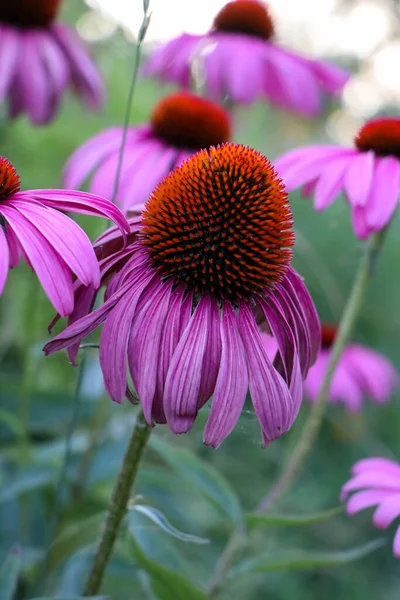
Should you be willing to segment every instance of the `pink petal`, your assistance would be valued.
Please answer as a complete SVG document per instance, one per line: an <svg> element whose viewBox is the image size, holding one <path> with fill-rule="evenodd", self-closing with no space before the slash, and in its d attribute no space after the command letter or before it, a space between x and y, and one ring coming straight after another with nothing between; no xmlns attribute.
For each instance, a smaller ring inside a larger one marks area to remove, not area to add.
<svg viewBox="0 0 400 600"><path fill-rule="evenodd" d="M2 226L0 224L0 294L4 293L3 292L9 268L9 251L8 246L7 239Z"/></svg>
<svg viewBox="0 0 400 600"><path fill-rule="evenodd" d="M393 549L394 555L396 558L400 558L400 527L399 527L396 532L393 543Z"/></svg>
<svg viewBox="0 0 400 600"><path fill-rule="evenodd" d="M206 346L209 324L210 303L208 298L202 298L199 303L176 348L171 360L165 384L164 395L164 407L168 423L173 433L186 433L192 425L197 414L202 372L202 367Z"/></svg>
<svg viewBox="0 0 400 600"><path fill-rule="evenodd" d="M218 304L215 300L210 299L211 306L209 330L207 340L206 347L202 369L201 387L200 392L199 407L203 406L211 396L214 391L220 367L221 357L221 329Z"/></svg>
<svg viewBox="0 0 400 600"><path fill-rule="evenodd" d="M354 474L358 474L375 471L382 472L386 472L392 475L394 479L398 478L399 486L399 492L400 490L400 465L397 463L389 459L378 457L374 457L360 460L353 465L352 472Z"/></svg>
<svg viewBox="0 0 400 600"><path fill-rule="evenodd" d="M347 355L349 359L349 367L353 370L353 375L360 383L364 392L372 399L378 402L385 402L389 400L393 392L394 387L399 383L399 377L397 372L391 362L382 355L378 353L358 345L351 345L347 350Z"/></svg>
<svg viewBox="0 0 400 600"><path fill-rule="evenodd" d="M389 473L376 471L372 472L366 472L357 475L351 479L343 486L342 491L345 493L359 489L366 488L388 489L389 490L398 491L399 487L399 483L393 475Z"/></svg>
<svg viewBox="0 0 400 600"><path fill-rule="evenodd" d="M344 186L346 194L350 204L352 207L365 206L368 199L371 186L373 180L374 166L374 154L371 150L367 152L361 152L352 159L345 174L344 181Z"/></svg>
<svg viewBox="0 0 400 600"><path fill-rule="evenodd" d="M391 524L394 519L400 515L400 493L397 493L383 500L375 511L373 517L373 521L374 525L378 528L383 529L387 527Z"/></svg>
<svg viewBox="0 0 400 600"><path fill-rule="evenodd" d="M344 176L348 167L351 162L345 157L344 159L333 161L331 163L321 175L316 185L315 192L314 207L316 211L324 210L330 206L342 189Z"/></svg>
<svg viewBox="0 0 400 600"><path fill-rule="evenodd" d="M400 162L397 158L389 156L384 158L377 159L373 181L371 188L371 192L366 205L366 222L374 231L378 231L387 225L392 217L398 202L400 190Z"/></svg>
<svg viewBox="0 0 400 600"><path fill-rule="evenodd" d="M20 91L24 99L24 104L27 112L33 122L37 124L44 124L49 120L53 112L53 108L49 101L50 93L49 82L37 45L40 39L43 34L24 30L21 39L20 72L19 76L20 86Z"/></svg>
<svg viewBox="0 0 400 600"><path fill-rule="evenodd" d="M12 27L5 25L0 25L0 102L3 102L13 82L18 67L20 50L20 35L19 31Z"/></svg>
<svg viewBox="0 0 400 600"><path fill-rule="evenodd" d="M346 507L346 511L349 515L353 515L360 511L373 506L377 505L384 500L389 497L393 495L393 492L388 490L366 490L354 494L348 501ZM342 501L343 499L343 491L342 493Z"/></svg>
<svg viewBox="0 0 400 600"><path fill-rule="evenodd" d="M248 386L247 369L243 345L238 333L235 313L228 302L223 303L220 329L221 341L221 353L220 364L211 406L210 412L204 432L203 440L205 444L217 448L235 427L241 413L246 397Z"/></svg>
<svg viewBox="0 0 400 600"><path fill-rule="evenodd" d="M366 211L364 207L356 206L358 207L353 208L352 213L352 223L354 231L358 239L364 239L368 238L371 233L371 228L367 225L366 218Z"/></svg>

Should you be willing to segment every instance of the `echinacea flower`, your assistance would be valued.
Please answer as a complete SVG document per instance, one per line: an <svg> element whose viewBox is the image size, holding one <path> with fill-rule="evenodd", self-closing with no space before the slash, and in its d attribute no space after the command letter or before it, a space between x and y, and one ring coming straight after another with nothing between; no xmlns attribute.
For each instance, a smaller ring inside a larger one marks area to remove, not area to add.
<svg viewBox="0 0 400 600"><path fill-rule="evenodd" d="M329 393L329 401L333 403L342 402L350 412L359 412L362 407L363 399L368 398L380 404L389 401L396 386L399 382L398 374L392 363L381 354L359 344L350 343L345 348L335 371ZM336 329L332 324L323 323L321 327L322 339L321 350L315 363L310 369L304 384L305 395L312 403L317 399L325 377L333 343L336 336Z"/></svg>
<svg viewBox="0 0 400 600"><path fill-rule="evenodd" d="M332 145L316 145L292 150L274 161L274 165L290 191L303 185L304 196L314 196L314 208L319 211L328 208L339 194L343 193L351 207L353 226L356 236L361 239L367 238L372 232L380 231L389 223L398 204L400 193L400 118L382 118L368 121L358 133L354 141L355 148L350 148Z"/></svg>
<svg viewBox="0 0 400 600"><path fill-rule="evenodd" d="M346 503L346 511L350 516L364 509L376 506L373 516L373 524L380 529L386 529L400 514L400 465L396 462L382 457L374 457L361 460L354 464L351 471L353 476L341 489L341 500ZM395 557L400 558L400 527L398 527L394 538L393 549ZM350 492L355 492L349 497Z"/></svg>
<svg viewBox="0 0 400 600"><path fill-rule="evenodd" d="M169 172L199 150L230 141L231 133L230 116L223 108L208 100L189 93L177 93L166 97L159 102L154 109L148 124L128 128L119 186L116 201L124 212L133 214L142 212L145 203L153 190ZM63 182L67 188L79 188L87 177L92 176L89 191L112 199L123 131L119 127L105 130L87 141L71 156L65 168Z"/></svg>
<svg viewBox="0 0 400 600"><path fill-rule="evenodd" d="M52 120L58 109L65 89L69 86L81 97L88 107L96 109L103 103L104 93L102 80L94 64L73 29L66 25L55 22L61 0L2 0L0 8L0 105L7 100L9 117L13 119L25 112L34 124L44 124Z"/></svg>
<svg viewBox="0 0 400 600"><path fill-rule="evenodd" d="M142 216L131 221L131 237L124 249L118 251L118 231L110 231L96 242L103 278L107 285L104 305L87 315L94 298L77 300L77 311L80 317L45 346L45 353L50 354L64 348L76 348L77 343L105 321L100 342L100 361L106 388L112 400L121 403L126 395L127 383L126 362L148 423L167 423L174 433L185 433L190 429L200 408L213 396L204 436L205 443L216 448L233 429L240 415L248 390L261 427L264 446L287 431L295 420L302 399L302 379L317 356L320 340L319 321L312 301L300 277L290 265L293 245L292 217L284 186L267 159L254 150L240 145L227 144L201 151L190 158L161 182L150 197ZM262 316L277 341L280 352L273 364L263 347L257 324Z"/></svg>
<svg viewBox="0 0 400 600"><path fill-rule="evenodd" d="M14 167L7 159L0 157L0 295L3 291L9 269L17 266L22 255L35 272L47 296L61 316L65 316L73 312L74 304L73 279L77 278L77 283L92 289L100 286L100 275L99 266L91 242L83 230L70 218L59 211L66 211L106 217L116 222L124 237L129 229L127 221L117 207L107 200L91 194L69 190L53 189L43 189L20 191L20 179Z"/></svg>
<svg viewBox="0 0 400 600"><path fill-rule="evenodd" d="M277 107L308 116L315 116L321 109L321 93L338 95L348 78L348 74L340 68L331 64L307 58L274 43L275 24L264 3L258 0L233 0L224 6L216 16L210 31L202 35L183 34L162 45L149 59L144 68L144 74L154 76L164 81L172 81L184 87L190 87L193 72L199 71L207 93L212 98L222 100L227 98L236 103L249 104L262 97Z"/></svg>

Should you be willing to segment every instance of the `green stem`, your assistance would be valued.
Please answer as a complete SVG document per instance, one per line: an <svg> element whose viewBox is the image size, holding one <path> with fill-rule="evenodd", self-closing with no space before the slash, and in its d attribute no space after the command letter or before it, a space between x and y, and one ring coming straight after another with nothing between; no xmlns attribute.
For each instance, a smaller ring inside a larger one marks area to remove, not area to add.
<svg viewBox="0 0 400 600"><path fill-rule="evenodd" d="M215 571L208 588L207 596L210 600L218 597L220 591L224 582L226 574L238 550L242 545L245 538L245 531L241 526L230 537L225 548L218 561Z"/></svg>
<svg viewBox="0 0 400 600"><path fill-rule="evenodd" d="M354 282L353 287L341 317L337 336L333 345L324 381L318 397L310 412L302 432L285 470L271 492L264 498L256 509L256 513L263 513L283 495L290 486L297 474L302 470L318 434L328 400L328 396L334 373L343 351L349 339L362 304L369 280L373 272L377 256L384 240L385 229L370 238L364 255L360 263Z"/></svg>
<svg viewBox="0 0 400 600"><path fill-rule="evenodd" d="M125 454L120 472L116 480L102 534L99 540L93 564L84 589L84 596L95 595L100 590L105 571L109 561L119 532L122 521L125 515L132 487L135 481L143 452L151 432L151 428L146 422L141 411L138 416Z"/></svg>

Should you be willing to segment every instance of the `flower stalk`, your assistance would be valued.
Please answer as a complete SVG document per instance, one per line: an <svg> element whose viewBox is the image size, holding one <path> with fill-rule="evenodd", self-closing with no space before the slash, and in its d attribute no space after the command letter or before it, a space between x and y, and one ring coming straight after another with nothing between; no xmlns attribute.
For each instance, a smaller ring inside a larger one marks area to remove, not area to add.
<svg viewBox="0 0 400 600"><path fill-rule="evenodd" d="M286 468L277 483L261 502L255 511L260 514L268 510L288 489L296 476L303 468L318 434L328 400L328 395L335 371L343 351L351 335L356 320L360 311L369 280L373 273L377 257L384 241L386 230L385 228L370 238L355 278L353 287L341 317L337 336L332 347L332 352L323 384L315 404L311 407L309 415L299 439Z"/></svg>
<svg viewBox="0 0 400 600"><path fill-rule="evenodd" d="M84 590L84 596L90 596L95 594L100 590L106 568L110 559L120 528L123 519L125 515L132 488L136 478L141 458L152 429L147 423L142 412L139 412L123 461L121 469L115 484L103 530L97 548L93 563Z"/></svg>

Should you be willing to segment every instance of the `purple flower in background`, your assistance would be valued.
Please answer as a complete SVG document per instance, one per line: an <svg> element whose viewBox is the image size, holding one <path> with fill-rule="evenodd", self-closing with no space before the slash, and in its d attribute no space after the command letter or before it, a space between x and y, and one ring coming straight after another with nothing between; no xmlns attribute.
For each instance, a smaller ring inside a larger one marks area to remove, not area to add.
<svg viewBox="0 0 400 600"><path fill-rule="evenodd" d="M231 135L231 126L229 114L221 107L206 99L187 93L177 93L166 97L159 102L152 113L149 124L132 127L128 129L120 180L116 201L123 211L133 215L141 212L150 194L169 172L199 150L230 141ZM79 188L87 177L92 176L89 191L112 199L122 137L122 127L106 130L87 141L71 156L65 168L63 181L66 188Z"/></svg>
<svg viewBox="0 0 400 600"><path fill-rule="evenodd" d="M400 118L382 118L367 122L361 129L355 139L355 148L347 148L331 145L316 145L292 150L273 162L289 191L302 186L305 197L314 195L314 206L316 210L326 210L342 191L351 207L353 226L356 236L361 239L367 238L371 233L381 230L389 223L398 205L400 192Z"/></svg>
<svg viewBox="0 0 400 600"><path fill-rule="evenodd" d="M349 515L353 515L364 509L376 506L373 516L373 524L380 529L386 529L400 514L400 465L396 462L382 457L376 457L359 460L352 468L352 478L341 489L341 500L346 503L346 510ZM400 558L400 526L396 532L393 544L393 550L395 557ZM350 492L356 492L349 498L348 496Z"/></svg>
<svg viewBox="0 0 400 600"><path fill-rule="evenodd" d="M69 86L81 97L88 107L96 109L103 103L104 91L102 80L94 64L73 29L55 21L61 0L9 0L1 3L0 10L0 104L7 101L9 117L14 118L25 112L34 124L45 124L53 119L58 109L65 89Z"/></svg>
<svg viewBox="0 0 400 600"><path fill-rule="evenodd" d="M237 103L249 104L260 98L264 98L277 107L309 116L317 115L321 109L321 97L323 93L337 95L341 91L349 76L344 70L332 64L310 59L279 46L273 41L275 30L274 22L264 3L257 0L233 0L224 6L216 16L211 30L203 35L184 34L162 45L150 58L144 68L144 74L156 77L164 81L172 81L184 87L190 87L192 75L197 73L209 96L219 100L229 99Z"/></svg>
<svg viewBox="0 0 400 600"><path fill-rule="evenodd" d="M91 242L83 230L70 218L59 211L68 211L105 217L114 221L125 235L129 228L124 216L110 201L87 193L57 189L20 191L20 180L15 168L7 159L0 157L0 295L3 291L9 269L18 265L21 255L35 272L45 292L55 308L63 317L73 312L74 304L74 293L73 278L77 278L77 282L92 289L100 286L99 266Z"/></svg>
<svg viewBox="0 0 400 600"><path fill-rule="evenodd" d="M248 391L261 426L264 446L287 432L296 418L302 400L302 380L319 352L320 336L319 321L312 301L300 277L290 266L294 239L291 213L284 187L267 159L252 149L232 143L195 154L163 180L150 197L141 218L131 220L131 235L125 248L121 248L120 234L113 229L95 243L103 280L107 285L104 305L90 313L95 297L82 295L82 288L77 289L76 310L68 327L45 346L46 355L67 348L73 361L79 341L104 322L100 344L100 360L107 392L114 401L122 403L127 390L127 364L148 424L167 422L173 433L185 433L190 429L200 408L213 396L210 412L204 434L204 443L217 447L233 429L241 413ZM258 327L261 320L277 340L279 352L274 363L270 361L263 346Z"/></svg>
<svg viewBox="0 0 400 600"><path fill-rule="evenodd" d="M342 402L350 412L356 412L361 411L363 400L366 397L378 403L383 403L389 401L395 388L399 382L398 372L389 360L381 354L363 346L350 343L344 350L334 375L329 394L329 401L333 403ZM330 350L336 335L336 329L333 325L323 323L321 327L322 335L322 345L321 350L315 363L310 370L304 384L306 398L313 402L317 399L324 380L330 356Z"/></svg>

